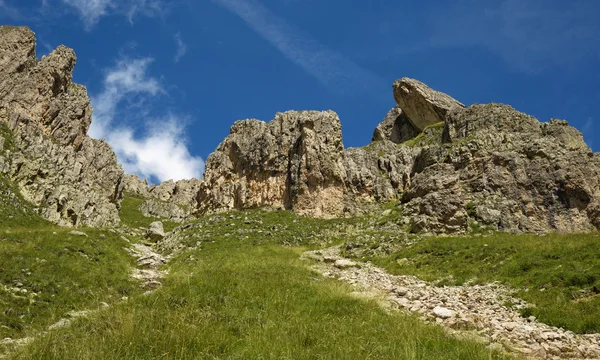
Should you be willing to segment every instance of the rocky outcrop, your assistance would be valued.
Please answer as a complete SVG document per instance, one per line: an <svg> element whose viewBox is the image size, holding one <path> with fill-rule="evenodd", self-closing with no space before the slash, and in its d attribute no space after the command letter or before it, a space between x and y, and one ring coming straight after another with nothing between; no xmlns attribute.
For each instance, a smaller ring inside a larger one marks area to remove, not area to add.
<svg viewBox="0 0 600 360"><path fill-rule="evenodd" d="M143 181L138 175L132 174L125 174L123 177L123 190L124 194L129 195L140 198L149 198L149 188L148 181L144 179Z"/></svg>
<svg viewBox="0 0 600 360"><path fill-rule="evenodd" d="M126 195L133 196L139 198L145 199L139 209L144 216L162 218L177 222L182 222L194 214L198 209L197 195L201 187L203 180L196 179L182 180L176 182L169 180L158 185L153 185L149 186L147 180L142 180L136 175L125 175L123 182L124 191Z"/></svg>
<svg viewBox="0 0 600 360"><path fill-rule="evenodd" d="M394 94L399 104L376 129L373 143L363 148L343 149L339 120L333 112L291 112L279 114L269 123L256 120L236 121L227 138L208 159L204 180L198 196L199 213L258 207L289 209L312 216L337 216L358 214L370 210L369 204L398 200L404 217L399 221L411 232L464 232L471 228L534 232L558 231L569 232L595 230L600 223L600 162L586 145L581 134L561 119L543 123L506 105L495 104L464 106L450 97L412 79L400 79L394 85Z"/></svg>
<svg viewBox="0 0 600 360"><path fill-rule="evenodd" d="M346 171L345 181L347 190L347 208L350 210L355 208L354 203L361 202L364 206L364 202L384 202L397 199L399 194L409 189L411 185L411 175L419 149L405 146L400 147L388 140L381 140L373 143L367 147L361 148L349 148L344 151L344 167Z"/></svg>
<svg viewBox="0 0 600 360"><path fill-rule="evenodd" d="M471 106L466 109L456 109L448 114L443 139L446 143L422 149L418 159L423 165L416 168L413 183L417 184L417 180L426 181L429 185L425 187L418 185L403 196L403 201L411 212L413 224L419 222L418 229L437 231L451 231L465 228L465 220L467 214L469 222L474 222L502 230L540 232L551 230L565 232L588 231L597 228L595 200L600 192L600 169L593 160L594 155L585 144L580 133L562 121L543 123L506 105L489 104ZM457 214L447 218L445 209L452 205Z"/></svg>
<svg viewBox="0 0 600 360"><path fill-rule="evenodd" d="M396 81L393 85L394 93L394 97L398 105L410 120L416 129L421 131L428 126L445 121L446 114L450 111L455 109L464 108L464 105L446 94L436 91L419 81L407 78L403 78Z"/></svg>
<svg viewBox="0 0 600 360"><path fill-rule="evenodd" d="M232 126L230 134L207 159L204 180L198 199L200 212L260 207L291 209L299 213L314 216L339 216L343 213L345 188L344 184L345 172L342 157L343 148L340 121L337 115L331 111L320 112L314 111L291 111L284 113L278 113L273 121L266 123L255 119L238 121Z"/></svg>
<svg viewBox="0 0 600 360"><path fill-rule="evenodd" d="M402 110L399 106L396 106L390 110L384 119L376 128L371 141L388 140L397 143L402 143L418 136L421 131L414 126L411 121Z"/></svg>
<svg viewBox="0 0 600 360"><path fill-rule="evenodd" d="M5 149L0 155L3 173L17 184L25 199L34 204L43 216L59 224L75 226L81 225L104 226L119 222L118 210L121 193L121 181L123 173L112 150L105 142L92 139L86 135L91 121L91 105L84 87L72 83L72 73L76 59L73 50L61 46L40 61L35 58L35 38L32 31L24 27L2 26L0 30L0 123L10 129L2 133L5 141L10 137L11 149Z"/></svg>
<svg viewBox="0 0 600 360"><path fill-rule="evenodd" d="M561 119L543 123L506 105L494 104L465 106L449 96L431 89L419 81L404 78L394 82L393 91L397 104L375 130L372 143L364 148L343 149L340 119L333 111L291 111L277 114L269 123L253 119L237 121L226 138L207 159L204 180L193 179L150 186L135 176L125 176L108 144L87 137L92 109L84 87L71 83L75 57L72 50L62 46L40 61L35 58L35 37L29 29L16 27L0 27L0 174L17 185L24 198L47 218L60 224L103 226L117 223L122 191L146 200L139 209L146 215L182 221L195 214L261 207L292 210L309 216L334 217L361 213L371 204L398 200L402 216L399 223L416 232L462 232L471 227L530 232L561 231L566 232L589 231L600 227L600 155L592 153L583 140L582 134Z"/></svg>

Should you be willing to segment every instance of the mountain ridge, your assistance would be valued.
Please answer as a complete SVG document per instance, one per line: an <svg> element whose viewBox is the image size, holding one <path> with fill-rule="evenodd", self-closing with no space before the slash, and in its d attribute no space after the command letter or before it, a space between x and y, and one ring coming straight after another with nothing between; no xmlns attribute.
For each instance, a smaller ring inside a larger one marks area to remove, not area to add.
<svg viewBox="0 0 600 360"><path fill-rule="evenodd" d="M561 119L543 123L506 105L488 104L468 106L413 79L403 78L393 83L393 95L398 103L375 130L372 143L362 148L343 148L341 121L334 111L290 111L279 113L268 123L253 119L237 121L232 125L230 133L208 158L203 179L193 179L150 186L134 176L125 175L109 145L86 135L92 119L90 102L85 87L71 83L76 59L73 50L61 46L39 62L35 57L35 36L29 28L0 26L0 122L10 129L1 136L0 169L45 218L62 225L75 226L108 226L119 222L119 209L124 191L145 199L141 207L145 214L179 221L202 214L260 207L291 210L302 215L321 217L345 217L372 211L381 203L396 202L402 214L398 224L406 231L420 233L443 233L466 232L475 227L516 232L578 232L600 230L600 155L589 150L580 132Z"/></svg>

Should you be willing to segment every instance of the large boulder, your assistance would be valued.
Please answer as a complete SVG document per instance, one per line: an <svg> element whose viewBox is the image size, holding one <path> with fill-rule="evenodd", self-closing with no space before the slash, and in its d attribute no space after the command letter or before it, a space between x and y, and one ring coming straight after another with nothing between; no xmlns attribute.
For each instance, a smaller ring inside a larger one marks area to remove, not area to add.
<svg viewBox="0 0 600 360"><path fill-rule="evenodd" d="M344 183L345 173L342 158L343 147L341 133L341 125L337 114L331 111L290 111L283 113L278 113L272 121L268 123L253 119L238 121L232 126L230 134L207 159L204 180L198 197L198 201L201 212L262 207L285 209L291 209L301 214L323 217L336 216L342 214L345 188Z"/></svg>
<svg viewBox="0 0 600 360"><path fill-rule="evenodd" d="M38 62L35 56L35 37L32 31L24 27L1 26L0 31L0 123L7 127L12 148L1 156L5 164L2 168L5 175L17 184L25 199L36 205L43 216L62 225L82 225L99 226L112 225L119 222L118 211L120 204L123 172L112 149L104 142L88 138L87 133L91 120L91 106L85 87L72 83L72 74L76 59L74 52L62 45Z"/></svg>
<svg viewBox="0 0 600 360"><path fill-rule="evenodd" d="M396 81L393 85L394 97L398 105L418 130L422 131L428 126L445 121L446 115L449 111L459 108L464 108L464 105L448 95L432 89L420 81L408 78L403 78Z"/></svg>

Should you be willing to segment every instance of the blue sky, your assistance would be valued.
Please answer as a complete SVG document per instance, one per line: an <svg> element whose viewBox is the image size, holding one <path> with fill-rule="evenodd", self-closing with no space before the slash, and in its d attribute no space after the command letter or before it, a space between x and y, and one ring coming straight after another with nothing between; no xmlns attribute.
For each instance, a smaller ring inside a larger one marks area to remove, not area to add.
<svg viewBox="0 0 600 360"><path fill-rule="evenodd" d="M78 56L74 81L86 85L95 110L91 135L106 138L113 146L126 170L157 181L201 176L205 159L227 135L231 125L236 119L253 118L269 121L277 111L312 109L337 111L341 117L345 147L368 145L374 128L394 104L391 87L394 80L404 76L416 78L464 103L502 102L547 122L551 117L565 119L582 131L594 151L600 149L600 117L596 110L600 101L600 21L600 0L486 0L360 1L338 0L0 0L0 23L29 26L37 33L39 58L61 44L74 48Z"/></svg>

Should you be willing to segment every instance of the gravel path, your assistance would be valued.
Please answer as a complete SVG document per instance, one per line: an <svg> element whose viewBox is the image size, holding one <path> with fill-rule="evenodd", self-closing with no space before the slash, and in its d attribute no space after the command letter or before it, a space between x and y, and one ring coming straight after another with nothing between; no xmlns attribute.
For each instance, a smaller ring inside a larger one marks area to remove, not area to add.
<svg viewBox="0 0 600 360"><path fill-rule="evenodd" d="M341 256L339 246L324 250L305 252L302 258L315 260L314 269L325 276L349 282L362 295L384 296L389 307L417 313L428 322L438 323L455 336L477 338L488 343L491 348L500 349L531 359L600 359L600 334L580 335L538 322L534 317L526 318L521 317L519 310L527 305L524 301L511 296L511 290L498 284L453 286L438 287L412 276L395 276L369 263L358 263ZM514 304L510 307L504 306L508 303Z"/></svg>

